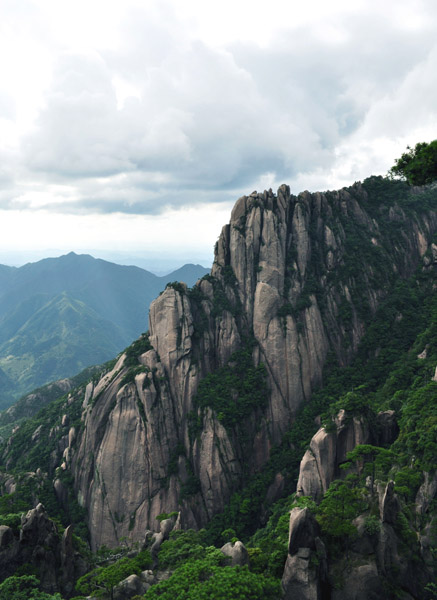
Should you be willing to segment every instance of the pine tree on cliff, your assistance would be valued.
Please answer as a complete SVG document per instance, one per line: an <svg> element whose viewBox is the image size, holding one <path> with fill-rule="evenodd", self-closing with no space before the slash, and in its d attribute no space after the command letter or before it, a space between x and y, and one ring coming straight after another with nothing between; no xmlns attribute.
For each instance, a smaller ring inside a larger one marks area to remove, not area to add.
<svg viewBox="0 0 437 600"><path fill-rule="evenodd" d="M399 158L395 160L395 165L389 171L389 176L399 176L407 181L411 185L423 185L431 183L437 179L437 139L428 144L424 142L416 144L414 148L407 147L408 152L406 152Z"/></svg>

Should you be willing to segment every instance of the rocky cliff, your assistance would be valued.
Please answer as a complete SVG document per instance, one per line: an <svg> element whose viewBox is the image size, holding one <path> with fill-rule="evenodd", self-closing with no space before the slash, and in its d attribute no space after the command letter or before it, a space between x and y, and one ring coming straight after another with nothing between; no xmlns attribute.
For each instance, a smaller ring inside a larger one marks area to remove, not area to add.
<svg viewBox="0 0 437 600"><path fill-rule="evenodd" d="M185 284L172 284L150 305L149 331L119 356L108 372L58 402L50 414L52 419L31 431L31 423L22 427L22 444L26 444L25 426L32 441L25 469L32 470L39 466L55 475L55 491L67 514L72 512L69 482L72 478L79 503L86 509L93 547L116 545L123 536L135 541L143 539L147 529L157 530L159 514L180 511L181 527L200 527L225 506L231 494L266 463L273 448L294 423L298 409L310 400L314 390L322 384L322 374L328 358L344 366L350 362L379 303L390 293L397 281L413 273L421 258L431 263L434 259L432 240L437 228L437 191L429 188L409 188L401 183L374 178L337 192L291 195L288 187L239 198L217 243L212 271L189 290ZM357 440L371 439L358 422L352 435L339 429L327 442L328 451L343 456ZM16 465L24 450L11 436L3 456L6 468ZM312 477L301 480L298 485L324 492L329 481ZM306 463L324 461L324 455L314 456L314 448Z"/></svg>
<svg viewBox="0 0 437 600"><path fill-rule="evenodd" d="M72 527L68 527L61 536L58 532L57 526L48 516L43 505L39 503L35 508L22 515L20 527L13 528L4 525L0 525L0 580L13 575L20 567L25 574L30 568L32 573L37 575L41 583L41 589L51 594L61 589L69 598L73 590L73 583L75 579L85 573L88 566L85 561L74 548L72 534Z"/></svg>
<svg viewBox="0 0 437 600"><path fill-rule="evenodd" d="M406 191L404 185L375 178L338 192L291 195L288 187L240 198L216 245L213 270L190 290L183 284L170 285L150 306L149 335L141 337L100 381L89 384L83 394L70 399L82 405L81 421L65 433L57 452L63 451L62 468L72 472L79 501L87 509L93 546L115 545L122 536L141 540L147 528L156 529L156 515L180 509L182 527L199 527L224 507L232 492L267 461L271 450L293 423L298 407L310 400L313 390L320 385L328 353L344 365L352 358L367 324L378 304L399 278L409 276L428 249L437 228L437 213L432 208L429 190Z"/></svg>
<svg viewBox="0 0 437 600"><path fill-rule="evenodd" d="M393 482L374 481L368 476L365 486L359 487L359 476L365 464L361 458L356 479L349 481L347 490L358 490L354 500L360 499L354 514L344 511L342 532L337 532L337 541L333 527L323 527L323 510L296 506L290 512L288 553L282 580L284 600L376 600L388 598L401 598L405 600L430 599L434 596L432 587L436 574L435 549L435 512L431 507L437 495L437 474L423 473L423 482L415 492L414 483L406 493L413 495L408 506L401 493L402 489ZM393 443L398 433L392 410L378 415L372 432L366 419L354 417L343 410L333 421L334 429L329 432L323 427L315 435L301 462L297 494L320 502L334 479L345 478L346 472L338 467L346 462L346 455L357 447L370 448L375 451ZM345 501L353 505L354 497L351 493L346 501L345 490L334 499L338 506ZM349 533L344 525L348 518L352 519ZM332 524L336 517L335 510L328 514ZM376 446L364 446L372 441ZM415 508L415 516L411 511L411 505Z"/></svg>

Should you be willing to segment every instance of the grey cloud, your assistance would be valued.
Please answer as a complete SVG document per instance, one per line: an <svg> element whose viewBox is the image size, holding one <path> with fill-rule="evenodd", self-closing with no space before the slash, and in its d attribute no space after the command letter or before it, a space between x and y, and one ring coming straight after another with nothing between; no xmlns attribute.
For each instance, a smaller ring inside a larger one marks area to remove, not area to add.
<svg viewBox="0 0 437 600"><path fill-rule="evenodd" d="M331 168L336 161L334 149L346 138L354 136L380 107L390 106L389 96L402 89L406 99L413 92L407 77L431 55L435 40L431 31L402 31L389 22L378 22L372 17L349 17L336 25L345 34L338 43L324 41L305 30L283 31L266 49L242 43L221 51L209 48L203 43L189 40L171 12L164 8L165 15L136 12L125 25L125 36L120 52L60 57L35 133L26 139L23 149L24 162L29 166L29 176L75 187L77 200L50 205L53 209L76 212L99 212L156 213L168 206L181 206L187 203L221 201L248 189L264 173L273 173L276 180L289 182L303 174ZM118 77L136 86L139 97L129 99L118 108L114 80ZM396 105L403 112L411 104L406 100L406 106Z"/></svg>

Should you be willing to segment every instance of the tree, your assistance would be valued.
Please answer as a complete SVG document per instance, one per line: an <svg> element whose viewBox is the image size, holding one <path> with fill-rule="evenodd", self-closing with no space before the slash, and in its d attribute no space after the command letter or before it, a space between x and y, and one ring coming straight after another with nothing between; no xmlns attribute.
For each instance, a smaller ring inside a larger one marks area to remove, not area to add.
<svg viewBox="0 0 437 600"><path fill-rule="evenodd" d="M0 584L0 600L62 600L61 596L57 593L53 595L48 594L39 590L39 580L34 576L23 576L19 577L15 576L11 576L5 580Z"/></svg>
<svg viewBox="0 0 437 600"><path fill-rule="evenodd" d="M334 540L346 542L347 556L348 554L349 540L357 534L357 529L352 522L365 508L362 491L360 488L353 487L352 480L349 475L345 481L337 480L332 482L318 508L316 518L320 525L323 532Z"/></svg>
<svg viewBox="0 0 437 600"><path fill-rule="evenodd" d="M364 474L370 476L371 480L371 494L374 495L374 485L376 469L390 466L390 462L392 458L392 453L386 449L367 444L361 444L356 446L353 450L347 453L347 457L348 461L355 463L360 471L363 470ZM349 466L347 462L342 466L346 467Z"/></svg>
<svg viewBox="0 0 437 600"><path fill-rule="evenodd" d="M77 581L76 586L77 591L83 594L94 594L98 597L104 595L108 595L113 599L114 587L124 579L133 574L139 575L142 570L151 565L151 557L149 551L142 551L134 559L125 558L105 567L98 567L86 574Z"/></svg>
<svg viewBox="0 0 437 600"><path fill-rule="evenodd" d="M190 560L185 562L175 570L170 578L151 587L144 596L145 600L176 600L207 600L211 599L221 600L274 600L280 596L280 581L264 574L260 575L249 571L247 566L238 566L232 567L226 565L227 559L220 550L211 547L206 548L202 559Z"/></svg>
<svg viewBox="0 0 437 600"><path fill-rule="evenodd" d="M437 179L437 139L429 143L417 143L414 148L407 146L407 151L399 158L395 160L395 165L389 170L389 174L392 178L398 176L404 179L411 185L422 185L431 183Z"/></svg>

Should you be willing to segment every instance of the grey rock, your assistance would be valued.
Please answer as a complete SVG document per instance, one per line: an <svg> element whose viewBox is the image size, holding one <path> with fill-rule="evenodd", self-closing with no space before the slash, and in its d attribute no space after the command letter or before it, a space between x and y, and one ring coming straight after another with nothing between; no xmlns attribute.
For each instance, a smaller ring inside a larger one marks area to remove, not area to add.
<svg viewBox="0 0 437 600"><path fill-rule="evenodd" d="M392 525L396 524L398 515L401 509L401 506L398 498L394 491L394 481L388 482L383 498L381 509L381 521Z"/></svg>
<svg viewBox="0 0 437 600"><path fill-rule="evenodd" d="M319 583L316 568L310 567L308 558L304 558L296 554L292 556L288 554L282 579L282 586L284 594L284 600L295 600L299 597L299 600L320 600Z"/></svg>
<svg viewBox="0 0 437 600"><path fill-rule="evenodd" d="M336 215L340 213L364 228L367 236L378 245L396 274L403 277L412 274L437 228L437 216L429 213L417 224L404 214L398 224L405 232L404 246L388 254L377 222L366 213L366 191L357 184L353 189L325 194L304 192L295 198L287 185L280 186L275 197L270 191L239 198L217 243L211 277L196 283L194 295L184 285L168 288L151 304L149 318L151 349L139 358L144 370L129 383L122 382L127 372L122 355L116 366L95 385L89 386L79 400L83 407L83 426L74 441L74 451L65 456L65 465L72 470L80 503L87 509L93 550L102 544L114 547L123 535L136 542L143 539L145 529L157 530L156 516L179 508L183 484L196 482L192 495L182 501L180 526L200 528L225 506L233 492L241 486L243 475L242 457L248 457L244 468L254 473L268 461L272 446L280 442L294 420L297 411L321 383L323 366L330 350L342 364L349 364L364 333L364 325L352 300L358 292L374 312L387 291L384 286L373 288L364 274L359 284L349 279L327 288L327 272L345 261L345 230ZM228 432L212 409L198 415L202 426L195 439L189 434L194 400L201 379L226 364L234 352L242 347L242 340L253 332L257 345L253 352L254 365L265 364L269 393L268 404L245 419L250 441L243 444L241 438ZM357 443L366 443L370 434L361 420L344 421L338 420L335 436L321 432L303 459L299 491L318 498L337 474L337 466ZM305 283L314 276L327 293L322 307L315 294L305 292ZM339 320L339 306L349 301L352 315L349 334ZM313 265L316 252L321 261L316 274ZM176 472L169 472L169 465L177 464Z"/></svg>
<svg viewBox="0 0 437 600"><path fill-rule="evenodd" d="M0 525L0 551L2 551L10 547L14 540L14 536L13 531L10 527L4 525Z"/></svg>
<svg viewBox="0 0 437 600"><path fill-rule="evenodd" d="M152 585L156 582L156 578L153 570L146 570L142 572L140 576L142 580L146 583L150 585Z"/></svg>
<svg viewBox="0 0 437 600"><path fill-rule="evenodd" d="M332 600L382 600L387 597L385 588L384 588L376 566L373 562L368 563L354 568L344 574L345 585L340 589L334 589L331 596Z"/></svg>
<svg viewBox="0 0 437 600"><path fill-rule="evenodd" d="M319 527L313 516L308 508L303 508L295 507L290 512L289 535L288 553L292 555L296 554L301 548L310 549L315 549L315 539L319 533Z"/></svg>
<svg viewBox="0 0 437 600"><path fill-rule="evenodd" d="M236 541L235 543L229 542L221 548L221 552L225 555L231 558L230 566L241 566L249 564L249 556L247 550L244 545L241 541Z"/></svg>
<svg viewBox="0 0 437 600"><path fill-rule="evenodd" d="M347 453L352 450L356 445L369 443L372 439L370 430L364 420L356 417L350 418L342 409L335 420L335 428L334 432L327 432L323 427L314 435L311 441L309 450L305 453L301 462L297 488L298 495L311 497L315 500L320 500L333 480L341 477L343 473L338 466L346 460Z"/></svg>
<svg viewBox="0 0 437 600"><path fill-rule="evenodd" d="M174 528L177 521L176 518L168 518L170 519L165 519L160 522L160 533L155 534L153 543L150 550L153 559L156 567L158 560L158 553L161 546L163 542L169 538L170 533Z"/></svg>
<svg viewBox="0 0 437 600"><path fill-rule="evenodd" d="M61 543L61 550L60 554L61 558L61 569L62 589L68 593L73 593L76 571L75 566L75 552L73 542L73 528L70 524L65 530L62 536Z"/></svg>
<svg viewBox="0 0 437 600"><path fill-rule="evenodd" d="M378 444L385 447L393 443L396 439L399 433L399 427L396 420L395 411L391 410L387 410L377 414L377 425L379 430L378 439Z"/></svg>
<svg viewBox="0 0 437 600"><path fill-rule="evenodd" d="M432 474L424 471L424 481L421 485L416 495L415 504L415 510L418 515L424 515L428 510L432 501L436 498L437 494L437 471Z"/></svg>
<svg viewBox="0 0 437 600"><path fill-rule="evenodd" d="M114 589L113 594L114 600L127 600L131 598L136 595L144 595L151 585L141 579L138 575L132 574L118 584Z"/></svg>

